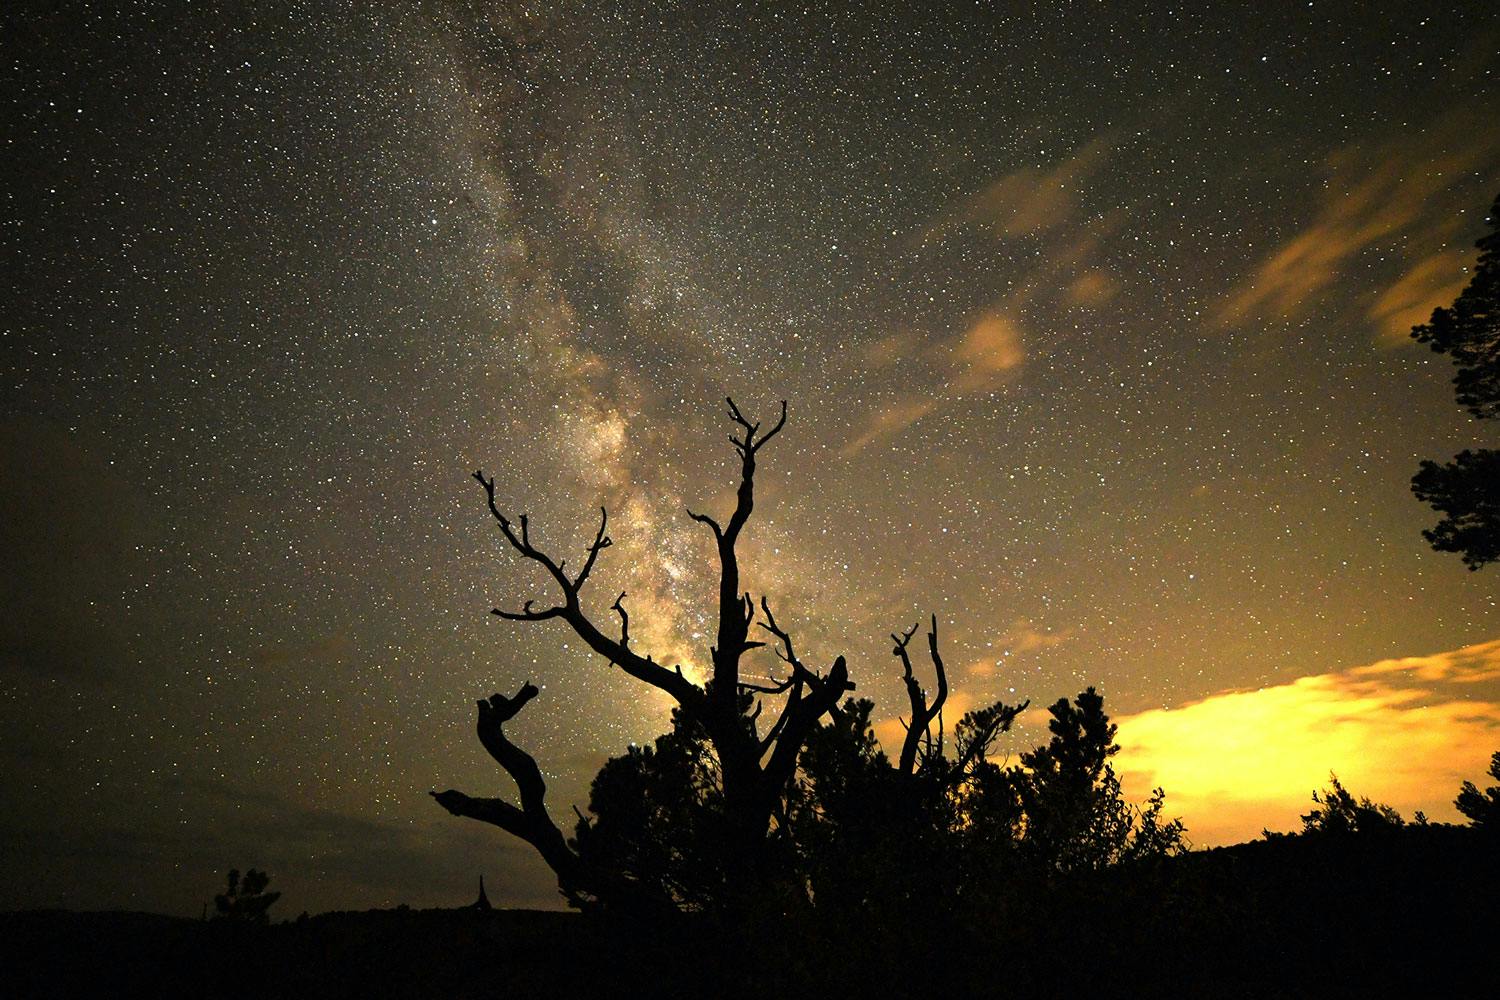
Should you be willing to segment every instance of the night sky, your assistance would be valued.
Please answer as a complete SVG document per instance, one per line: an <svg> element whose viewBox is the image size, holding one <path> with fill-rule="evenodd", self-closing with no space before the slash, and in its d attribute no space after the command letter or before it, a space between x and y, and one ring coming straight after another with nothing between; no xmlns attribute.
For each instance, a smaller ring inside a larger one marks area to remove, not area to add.
<svg viewBox="0 0 1500 1000"><path fill-rule="evenodd" d="M199 911L230 867L265 867L284 896L275 913L468 902L481 871L497 904L559 906L550 874L523 844L435 807L428 789L510 790L473 735L474 699L533 679L545 691L510 730L543 764L561 823L603 759L666 728L666 697L586 654L560 623L503 623L488 612L552 593L502 542L470 473L495 474L500 501L556 556L579 559L605 503L615 540L589 587L598 619L626 588L637 645L691 671L706 661L713 581L710 537L682 508L728 511L735 477L723 396L764 417L789 400L789 426L765 452L743 562L813 666L844 654L888 735L904 700L886 635L936 611L960 709L1002 697L1043 705L1095 683L1121 726L1119 767L1137 799L1159 782L1200 847L1292 827L1331 768L1356 792L1450 820L1452 794L1500 748L1500 616L1495 570L1472 573L1419 536L1437 518L1408 492L1418 462L1494 441L1453 402L1449 361L1407 341L1407 329L1462 289L1500 179L1500 15L1470 3L929 5L916 17L889 6L419 5L101 4L61 14L8 5L2 19L4 320L0 322L0 905ZM1011 747L1042 742L1045 726L1026 716Z"/></svg>

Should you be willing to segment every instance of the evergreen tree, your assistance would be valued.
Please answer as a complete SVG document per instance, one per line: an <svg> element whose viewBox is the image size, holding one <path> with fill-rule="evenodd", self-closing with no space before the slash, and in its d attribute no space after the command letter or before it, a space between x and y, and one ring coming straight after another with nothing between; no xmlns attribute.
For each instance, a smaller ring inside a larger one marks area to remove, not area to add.
<svg viewBox="0 0 1500 1000"><path fill-rule="evenodd" d="M1482 793L1472 782L1464 781L1455 802L1459 812L1469 819L1474 827L1493 833L1500 833L1500 784L1491 786ZM1500 751L1492 755L1488 775L1500 783Z"/></svg>
<svg viewBox="0 0 1500 1000"><path fill-rule="evenodd" d="M1480 255L1472 280L1450 307L1436 309L1428 323L1413 327L1412 338L1450 356L1458 368L1454 380L1457 402L1478 419L1500 418L1500 196L1487 218L1492 231L1477 242ZM1412 481L1413 494L1445 516L1432 528L1422 533L1435 550L1459 553L1472 571L1500 558L1500 450L1463 451L1446 465L1424 460Z"/></svg>
<svg viewBox="0 0 1500 1000"><path fill-rule="evenodd" d="M1103 709L1103 698L1091 686L1072 700L1061 699L1050 707L1050 743L1020 756L1021 766L1008 773L1015 800L1011 811L1020 824L1019 844L1023 857L1049 874L1096 870L1127 861L1177 854L1185 850L1181 820L1163 821L1164 793L1156 788L1144 809L1137 809L1127 802L1110 760L1120 750L1115 740L1117 729Z"/></svg>

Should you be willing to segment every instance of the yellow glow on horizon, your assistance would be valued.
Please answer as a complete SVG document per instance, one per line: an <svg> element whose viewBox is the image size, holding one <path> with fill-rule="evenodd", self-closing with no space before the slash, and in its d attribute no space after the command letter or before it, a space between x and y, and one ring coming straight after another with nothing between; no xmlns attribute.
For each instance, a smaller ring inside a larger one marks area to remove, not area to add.
<svg viewBox="0 0 1500 1000"><path fill-rule="evenodd" d="M1254 839L1263 828L1295 830L1315 788L1322 788L1333 770L1353 793L1388 803L1409 817L1418 808L1435 820L1456 820L1452 801L1462 780L1482 778L1490 754L1500 747L1500 639L1430 656L1410 657L1316 675L1257 690L1227 691L1173 709L1148 711L1119 719L1117 769L1131 798L1143 799L1153 785L1166 788L1169 814L1183 816L1194 844L1204 846Z"/></svg>

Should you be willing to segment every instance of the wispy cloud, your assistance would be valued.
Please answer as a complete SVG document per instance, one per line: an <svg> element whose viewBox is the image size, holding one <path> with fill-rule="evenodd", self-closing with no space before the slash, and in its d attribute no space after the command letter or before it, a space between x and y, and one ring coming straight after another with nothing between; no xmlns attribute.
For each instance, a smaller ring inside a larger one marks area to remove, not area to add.
<svg viewBox="0 0 1500 1000"><path fill-rule="evenodd" d="M918 345L914 339L886 338L875 344L875 356L890 365L899 362L892 354L904 347L917 351L906 360L921 371L926 388L914 395L900 398L877 408L840 452L846 457L855 455L874 442L895 435L938 409L943 401L999 388L1027 360L1021 327L1013 317L1001 311L987 310L977 315L959 334L934 344Z"/></svg>
<svg viewBox="0 0 1500 1000"><path fill-rule="evenodd" d="M925 243L961 228L982 228L1001 238L1015 238L1034 234L1058 227L1070 221L1079 208L1079 194L1090 177L1105 163L1115 147L1114 134L1104 132L1052 167L1023 167L1006 173L963 200L921 234L919 241Z"/></svg>
<svg viewBox="0 0 1500 1000"><path fill-rule="evenodd" d="M965 670L970 676L985 677L993 675L1010 659L1056 648L1071 640L1075 634L1074 629L1066 628L1057 630L1041 627L1028 618L1017 618L993 642L995 655L983 658L969 665Z"/></svg>
<svg viewBox="0 0 1500 1000"><path fill-rule="evenodd" d="M1404 134L1384 142L1349 146L1330 157L1312 220L1270 251L1226 296L1212 317L1221 328L1268 320L1293 321L1309 315L1326 292L1350 272L1363 251L1387 245L1418 258L1399 284L1406 285L1392 301L1383 296L1369 315L1380 324L1382 338L1452 283L1435 281L1443 269L1428 256L1454 235L1455 217L1449 204L1450 190L1500 154L1500 139L1469 115L1456 113L1419 135Z"/></svg>
<svg viewBox="0 0 1500 1000"><path fill-rule="evenodd" d="M1001 376L1021 366L1026 358L1020 327L1014 318L999 312L988 312L978 317L953 346L953 386L957 392L979 391L992 387Z"/></svg>
<svg viewBox="0 0 1500 1000"><path fill-rule="evenodd" d="M1388 346L1398 346L1409 343L1410 330L1415 325L1426 322L1435 308L1449 305L1462 291L1470 279L1467 256L1454 251L1439 251L1420 260L1374 302L1366 315L1377 325L1379 341Z"/></svg>
<svg viewBox="0 0 1500 1000"><path fill-rule="evenodd" d="M1129 791L1138 798L1158 784L1166 789L1173 812L1184 816L1195 843L1212 845L1256 837L1262 828L1295 829L1313 790L1324 785L1331 769L1354 791L1391 804L1408 815L1419 808L1437 820L1456 817L1451 803L1461 780L1480 777L1490 754L1500 747L1500 639L1443 653L1387 660L1364 666L1308 676L1258 690L1226 691L1179 707L1144 712L1118 719L1121 753L1116 762Z"/></svg>
<svg viewBox="0 0 1500 1000"><path fill-rule="evenodd" d="M840 453L850 458L880 440L891 438L944 407L961 400L1000 390L1014 380L1033 354L1027 343L1050 312L1104 308L1119 295L1121 284L1099 261L1101 246L1127 222L1125 210L1117 208L1079 220L1078 194L1084 180L1101 166L1115 150L1114 137L1108 134L1099 136L1051 170L1027 168L1011 172L948 211L919 234L912 245L934 250L972 245L977 238L1026 239L1034 248L1022 256L1023 266L1005 282L1005 290L938 332L907 328L879 337L860 351L859 362L868 370L901 375L901 395L875 407L860 423Z"/></svg>
<svg viewBox="0 0 1500 1000"><path fill-rule="evenodd" d="M1068 284L1065 293L1068 303L1077 307L1093 309L1106 305L1114 299L1120 290L1119 282L1104 271L1098 270L1091 270L1080 275Z"/></svg>
<svg viewBox="0 0 1500 1000"><path fill-rule="evenodd" d="M939 401L930 397L898 400L880 407L868 418L856 436L840 450L844 457L851 457L877 441L894 435L915 423L937 408Z"/></svg>

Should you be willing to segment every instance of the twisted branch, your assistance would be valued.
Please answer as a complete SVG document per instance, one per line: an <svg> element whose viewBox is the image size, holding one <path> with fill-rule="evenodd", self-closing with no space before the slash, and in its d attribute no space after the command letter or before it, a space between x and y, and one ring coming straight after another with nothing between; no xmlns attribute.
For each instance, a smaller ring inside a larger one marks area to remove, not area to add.
<svg viewBox="0 0 1500 1000"><path fill-rule="evenodd" d="M563 603L543 611L532 610L533 601L525 602L520 613L494 609L493 614L507 620L532 622L561 617L591 649L632 676L668 693L684 708L697 709L703 702L703 691L678 671L670 670L628 648L628 621L618 598L615 609L622 615L622 640L610 639L586 616L581 607L580 593L594 567L600 552L614 543L606 533L608 512L601 507L601 521L594 540L589 546L583 567L574 579L564 572L565 561L556 561L532 544L529 533L529 519L525 514L519 517L519 531L499 508L496 498L495 480L477 470L472 476L484 487L489 508L507 542L522 556L544 567L563 593Z"/></svg>
<svg viewBox="0 0 1500 1000"><path fill-rule="evenodd" d="M918 623L898 635L892 634L893 654L900 659L903 669L903 681L910 705L911 721L907 726L898 764L898 771L909 775L915 773L919 752L925 747L925 755L941 754L941 712L949 692L945 668L938 649L937 617L933 614L928 638L929 653L936 673L937 693L931 704L927 702L926 694L915 676L908 649L910 642L918 628ZM931 729L934 720L938 721L940 729L935 748Z"/></svg>
<svg viewBox="0 0 1500 1000"><path fill-rule="evenodd" d="M560 884L565 888L576 885L582 873L579 860L550 816L545 805L546 785L535 759L504 736L503 724L516 716L527 703L539 693L538 688L527 682L510 698L498 693L478 702L476 729L483 746L515 782L521 802L520 808L502 799L474 798L452 789L428 793L450 813L483 821L499 827L531 844L558 876Z"/></svg>

